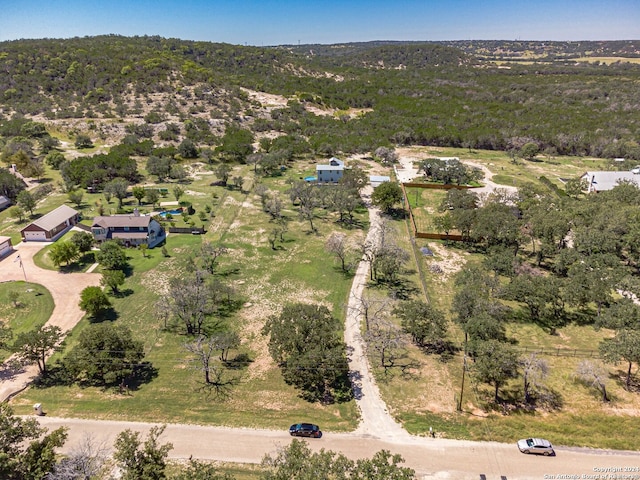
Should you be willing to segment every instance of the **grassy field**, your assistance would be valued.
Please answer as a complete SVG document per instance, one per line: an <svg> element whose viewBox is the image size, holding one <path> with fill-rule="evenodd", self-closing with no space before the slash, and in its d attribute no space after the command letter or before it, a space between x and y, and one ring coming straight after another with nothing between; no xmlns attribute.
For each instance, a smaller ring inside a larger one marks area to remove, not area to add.
<svg viewBox="0 0 640 480"><path fill-rule="evenodd" d="M132 386L127 393L93 388L61 387L28 390L12 401L17 412L28 414L34 402L43 403L51 414L85 417L282 428L302 418L321 424L325 431L349 431L358 424L355 402L335 405L310 404L300 399L296 390L284 383L279 370L267 354L266 340L259 332L266 319L288 302L303 301L326 304L341 319L352 277L342 274L323 248L330 231L339 230L355 237L367 229L366 213L359 211L360 228L346 230L336 224L334 215L319 209L315 222L318 232L311 232L308 222L301 222L286 193L290 181L312 174L314 161L302 160L278 177L260 180L273 192L281 195L288 227L284 240L274 251L266 239L274 226L261 208L259 198L250 191L254 180L250 167L237 166L231 174L245 177L243 190L215 186L216 177L201 164L189 166L195 177L185 188L184 198L196 211L191 220L206 227L206 235L169 235L166 258L158 248L149 251L145 259L139 250L128 250L133 274L127 278L122 295L112 298L118 321L130 326L145 343L147 358L158 371L151 382ZM375 370L382 393L392 413L413 433L425 435L431 426L442 437L510 441L533 433L548 437L557 444L634 449L634 422L640 409L637 394L622 389L620 367L610 366L612 402L603 405L597 392L576 381L573 374L579 357L547 356L552 371L546 382L559 407L533 412L494 409L490 387L476 384L470 374L466 378L461 413L456 411L462 376L462 357L458 352L444 360L409 347L406 353L415 366L405 374ZM231 284L243 302L242 309L224 320L242 335L242 345L236 353L248 355L251 361L246 368L227 372L238 380L227 396L206 395L201 389L199 374L188 366L183 346L187 338L164 328L162 321L153 314L155 301L166 292L170 278L186 274L189 262L204 241L219 242L230 248L218 270L221 279ZM427 299L447 313L455 290L452 277L465 263L482 259L459 244L411 239L406 220L391 220L399 245L412 254L401 287L401 294ZM602 169L603 160L576 158L542 158L538 161L513 163L508 155L496 152L421 147L407 150L413 157L454 156L485 165L494 173L493 181L506 185L538 182L542 174L562 189L561 178L572 178L589 169ZM520 348L563 348L594 351L606 332L571 324L551 336L534 324L512 323L507 330ZM436 211L444 192L427 190L407 194L423 222ZM96 201L107 202L100 194L86 195L82 210L86 220L96 214ZM503 398L518 398L522 388L516 380L500 391ZM388 300L389 292L372 284L367 295ZM448 338L459 345L463 339L461 331L452 322ZM43 210L65 201L65 195L53 195L41 206ZM83 319L67 341L70 347L87 323ZM17 226L0 214L1 228L9 232ZM434 253L433 258L420 255L419 247L428 246ZM130 197L124 207L131 209L138 203ZM46 254L37 261L46 267ZM199 215L210 208L204 222ZM153 207L141 205L143 213ZM173 184L161 184L170 191Z"/></svg>
<svg viewBox="0 0 640 480"><path fill-rule="evenodd" d="M20 281L16 282L6 282L0 283L0 320L11 327L14 337L19 334L44 325L53 312L54 304L52 297L48 290L41 285L28 282ZM11 353L0 348L0 361L6 359ZM14 294L18 294L14 303L13 298Z"/></svg>
<svg viewBox="0 0 640 480"><path fill-rule="evenodd" d="M318 232L311 232L308 223L298 222L297 213L282 193L288 225L284 242L273 251L266 238L273 226L261 209L259 198L248 192L211 185L215 180L214 175L204 173L187 186L184 198L193 204L196 214L210 204L213 214L206 221L207 234L201 236L170 234L166 246L169 256L165 258L158 248L149 250L145 259L139 250L128 250L133 274L127 278L122 295L112 298L118 321L130 326L145 343L146 357L158 371L152 382L130 387L128 394L94 388L62 387L29 390L14 400L16 412L27 412L35 397L55 414L97 418L122 418L155 421L283 428L300 419L311 419L328 431L346 431L355 428L358 419L354 402L330 405L311 404L299 398L297 391L283 382L280 371L267 354L266 340L259 332L268 316L277 313L283 304L298 301L326 304L338 318L343 318L351 277L341 273L324 251L324 242L328 234L339 227L332 216L321 210L315 222ZM219 267L220 277L234 288L245 306L225 321L242 334L243 342L237 353L244 353L252 360L247 368L228 371L228 376L237 380L226 396L219 397L203 392L199 374L186 363L185 336L165 329L161 321L153 315L154 303L165 292L170 278L185 274L190 257L196 256L203 241L221 242L230 250ZM298 172L291 169L284 176L263 180L273 192L285 192L290 178L297 178ZM73 332L68 341L70 347L87 323L84 319ZM245 189L250 186L251 172L238 168L233 174L246 176ZM361 229L346 230L347 235L358 235ZM360 213L361 222L366 225L366 218Z"/></svg>

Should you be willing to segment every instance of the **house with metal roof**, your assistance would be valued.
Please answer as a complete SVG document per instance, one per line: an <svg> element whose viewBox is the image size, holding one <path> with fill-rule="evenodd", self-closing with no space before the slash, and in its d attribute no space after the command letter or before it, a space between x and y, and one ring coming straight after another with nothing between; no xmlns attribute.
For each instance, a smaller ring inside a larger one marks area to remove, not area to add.
<svg viewBox="0 0 640 480"><path fill-rule="evenodd" d="M580 178L585 184L587 193L605 191L610 190L621 183L626 182L634 183L636 186L640 186L640 170L635 169L632 171L588 171Z"/></svg>
<svg viewBox="0 0 640 480"><path fill-rule="evenodd" d="M61 206L44 215L28 225L20 231L23 241L54 241L68 231L74 225L80 221L80 213L74 209L66 205Z"/></svg>
<svg viewBox="0 0 640 480"><path fill-rule="evenodd" d="M334 157L329 160L329 164L316 165L316 175L318 183L337 183L342 177L345 167L344 162Z"/></svg>
<svg viewBox="0 0 640 480"><path fill-rule="evenodd" d="M94 239L99 243L104 241L117 239L123 242L124 246L137 246L143 244L147 244L151 249L166 239L166 232L159 222L148 215L141 215L137 212L130 215L99 216L94 218L91 228Z"/></svg>
<svg viewBox="0 0 640 480"><path fill-rule="evenodd" d="M11 201L8 197L1 195L0 196L0 211L1 211L7 208L11 205L12 202Z"/></svg>

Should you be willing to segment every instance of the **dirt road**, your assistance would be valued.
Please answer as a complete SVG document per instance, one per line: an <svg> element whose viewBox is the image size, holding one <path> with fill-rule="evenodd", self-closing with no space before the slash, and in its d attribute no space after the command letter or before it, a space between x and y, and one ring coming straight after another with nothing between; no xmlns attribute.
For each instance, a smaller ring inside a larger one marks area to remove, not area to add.
<svg viewBox="0 0 640 480"><path fill-rule="evenodd" d="M369 277L369 264L362 260L358 265L353 281L348 304L344 336L345 342L350 350L349 357L349 368L356 399L361 415L361 421L356 433L387 440L396 439L403 439L407 440L410 436L390 415L385 404L381 398L379 391L369 367L369 363L366 356L364 341L360 332L361 321L360 304L364 289ZM370 200L372 188L368 186L362 193L363 199L369 211L370 227L367 236L367 242L375 242L380 226L380 213L378 209L372 207Z"/></svg>
<svg viewBox="0 0 640 480"><path fill-rule="evenodd" d="M325 433L322 439L309 439L308 443L313 451L318 451L322 448L342 453L352 459L369 458L382 448L404 456L406 466L413 468L421 479L477 480L484 475L487 480L513 479L530 480L544 480L546 475L579 475L571 478L586 478L581 475L594 475L596 469L631 467L640 467L640 453L557 448L557 457L541 457L521 454L514 444L503 444L492 442L477 442L411 437L404 439L382 440L356 433ZM256 430L171 424L160 438L160 443L172 442L171 458L185 459L191 456L196 459L258 464L266 453L273 453L290 442L291 438L286 431ZM152 424L37 417L42 425L50 429L65 426L69 428L69 437L63 451L68 451L78 444L85 434L89 434L96 440L111 445L118 433L126 429L147 433Z"/></svg>
<svg viewBox="0 0 640 480"><path fill-rule="evenodd" d="M27 281L40 284L46 287L52 295L55 306L47 325L58 326L65 332L71 330L83 316L84 312L79 307L80 293L85 287L99 284L100 275L88 273L75 273L67 274L56 271L40 269L33 262L33 256L47 244L40 242L22 242L15 247L16 252L0 261L0 281L24 281L26 276ZM25 388L37 373L37 368L34 364L16 371L4 366L0 371L0 401L6 401L9 397ZM21 261L16 261L19 255Z"/></svg>

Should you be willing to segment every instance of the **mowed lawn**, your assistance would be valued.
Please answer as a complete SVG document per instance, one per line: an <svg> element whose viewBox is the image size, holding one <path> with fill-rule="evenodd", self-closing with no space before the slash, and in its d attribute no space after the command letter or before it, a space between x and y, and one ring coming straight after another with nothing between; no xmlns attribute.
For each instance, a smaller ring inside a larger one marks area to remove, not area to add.
<svg viewBox="0 0 640 480"><path fill-rule="evenodd" d="M53 312L54 304L53 299L49 291L41 285L22 281L0 283L0 321L9 326L15 338L19 334L39 327L45 324ZM3 361L11 355L8 350L0 348L0 361ZM3 261L15 261L10 258Z"/></svg>
<svg viewBox="0 0 640 480"><path fill-rule="evenodd" d="M336 223L333 215L319 208L314 223L318 232L312 232L308 222L299 222L297 210L285 194L288 184L286 176L262 180L273 191L281 195L288 229L274 251L269 244L268 235L275 226L261 208L259 197L244 190L211 186L216 178L208 176L185 186L184 198L193 204L197 214L210 204L213 215L207 215L206 235L170 234L166 245L167 257L157 248L148 251L145 259L139 250L128 249L132 271L122 288L122 294L111 298L118 318L114 321L130 326L137 338L144 341L146 358L156 370L156 376L148 382L131 386L123 394L117 389L66 387L32 388L12 400L18 413L28 413L34 402L42 403L50 415L165 422L175 422L283 429L295 421L306 420L321 424L326 431L345 431L355 429L358 420L355 402L325 405L303 401L297 390L284 383L279 369L267 354L267 340L260 331L268 317L278 313L284 304L296 302L320 303L328 306L337 318L343 319L352 278L342 273L335 262L325 251L324 242L331 231L339 230L351 235L361 234L361 228L345 229ZM181 329L166 330L162 319L156 315L154 305L160 296L167 293L170 279L187 275L191 258L196 260L202 242L219 242L229 249L217 269L218 278L233 288L242 305L238 311L220 320L240 333L243 345L229 355L246 354L250 360L246 367L226 370L225 377L233 380L233 385L220 394L203 387L203 374L189 361L184 345L190 340ZM87 323L84 319L66 340L69 347ZM250 186L252 172L239 170L233 174L246 175L246 185ZM366 216L359 214L362 225L366 225Z"/></svg>

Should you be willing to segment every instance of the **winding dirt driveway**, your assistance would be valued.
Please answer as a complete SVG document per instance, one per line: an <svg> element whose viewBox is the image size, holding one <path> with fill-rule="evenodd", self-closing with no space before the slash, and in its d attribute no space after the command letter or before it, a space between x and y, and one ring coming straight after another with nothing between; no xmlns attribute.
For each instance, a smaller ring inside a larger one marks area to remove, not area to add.
<svg viewBox="0 0 640 480"><path fill-rule="evenodd" d="M22 242L15 247L15 252L0 261L0 281L25 281L25 276L28 282L41 284L48 289L52 296L55 306L47 325L60 327L63 332L68 332L80 321L84 314L78 305L80 293L85 287L99 285L100 275L91 273L61 273L57 271L41 269L34 264L33 258L36 253L49 243L45 242ZM28 386L30 382L37 373L37 365L30 365L18 370L11 369L5 366L0 370L0 401L5 401ZM18 254L25 271L17 260Z"/></svg>

